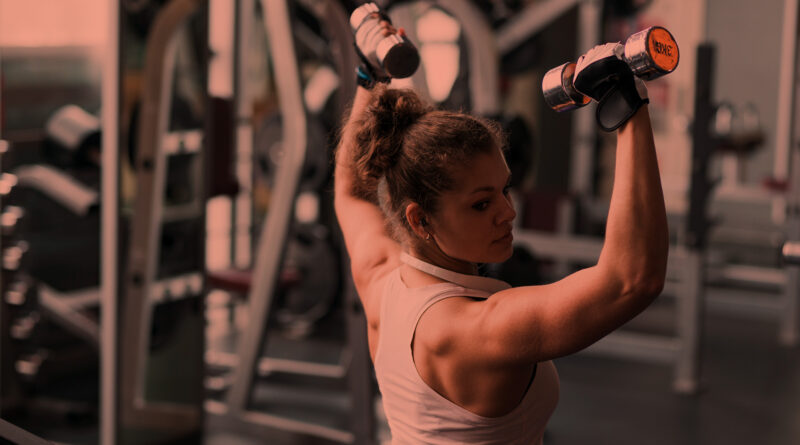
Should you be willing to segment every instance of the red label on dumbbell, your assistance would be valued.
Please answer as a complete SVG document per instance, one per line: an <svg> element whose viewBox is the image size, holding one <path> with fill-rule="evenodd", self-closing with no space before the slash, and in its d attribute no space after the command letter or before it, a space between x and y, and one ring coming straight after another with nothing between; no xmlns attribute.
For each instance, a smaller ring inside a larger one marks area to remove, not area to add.
<svg viewBox="0 0 800 445"><path fill-rule="evenodd" d="M670 72L676 68L679 58L678 46L671 34L666 29L655 27L650 33L648 37L648 52L653 61L662 71Z"/></svg>

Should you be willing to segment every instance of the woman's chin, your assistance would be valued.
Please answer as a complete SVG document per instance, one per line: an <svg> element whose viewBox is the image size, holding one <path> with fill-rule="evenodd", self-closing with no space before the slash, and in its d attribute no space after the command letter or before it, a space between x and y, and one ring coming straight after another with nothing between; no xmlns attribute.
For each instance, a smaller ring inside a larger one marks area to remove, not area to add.
<svg viewBox="0 0 800 445"><path fill-rule="evenodd" d="M506 261L512 257L513 253L513 246L509 243L508 247L501 250L496 253L492 253L491 255L487 255L487 258L483 261L479 261L482 263L502 263Z"/></svg>

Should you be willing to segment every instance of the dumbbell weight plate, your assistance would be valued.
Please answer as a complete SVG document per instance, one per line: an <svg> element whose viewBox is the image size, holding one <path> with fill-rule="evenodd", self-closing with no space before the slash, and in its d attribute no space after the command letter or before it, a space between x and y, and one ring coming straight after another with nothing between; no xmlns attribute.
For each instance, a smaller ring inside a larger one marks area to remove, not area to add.
<svg viewBox="0 0 800 445"><path fill-rule="evenodd" d="M100 120L77 105L66 105L54 112L45 124L46 135L45 154L50 162L63 167L93 165L93 158L92 151L99 152L101 137L101 131Z"/></svg>
<svg viewBox="0 0 800 445"><path fill-rule="evenodd" d="M288 332L298 336L304 336L310 333L315 323L330 312L340 289L340 272L339 257L330 240L328 228L318 224L297 224L293 229L291 237L289 238L281 274L285 282L280 292L280 306L276 313L278 321Z"/></svg>
<svg viewBox="0 0 800 445"><path fill-rule="evenodd" d="M634 34L629 37L625 45L625 59L635 75L647 81L658 78L675 70L679 62L679 51L677 43L671 33L663 27L654 26Z"/></svg>
<svg viewBox="0 0 800 445"><path fill-rule="evenodd" d="M567 62L548 71L543 78L542 87L544 98L546 103L557 112L562 112L571 110L582 107L590 103L591 99L578 92L573 85L573 78L576 66L575 62Z"/></svg>

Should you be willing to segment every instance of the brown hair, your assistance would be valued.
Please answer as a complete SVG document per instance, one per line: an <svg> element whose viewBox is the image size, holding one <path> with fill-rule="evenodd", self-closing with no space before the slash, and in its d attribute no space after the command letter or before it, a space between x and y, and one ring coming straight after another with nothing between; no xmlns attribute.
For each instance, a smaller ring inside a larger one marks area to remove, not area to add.
<svg viewBox="0 0 800 445"><path fill-rule="evenodd" d="M432 215L438 210L441 193L452 189L455 185L451 174L453 167L463 165L478 154L505 147L505 136L498 123L459 112L437 110L427 104L412 90L392 89L380 85L373 90L371 99L361 119L355 122L352 166L353 170L353 195L379 205L386 216L388 233L399 242L405 242L411 229L405 216L407 204L416 202L425 214Z"/></svg>

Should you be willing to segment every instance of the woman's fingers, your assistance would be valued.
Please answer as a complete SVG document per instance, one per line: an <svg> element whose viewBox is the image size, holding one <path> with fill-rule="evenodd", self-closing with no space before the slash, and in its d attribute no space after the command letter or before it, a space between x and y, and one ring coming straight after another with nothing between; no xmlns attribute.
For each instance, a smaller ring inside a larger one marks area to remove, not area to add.
<svg viewBox="0 0 800 445"><path fill-rule="evenodd" d="M388 36L392 34L394 34L398 32L392 25L392 24L385 20L383 20L380 22L382 29L382 33L384 36Z"/></svg>

